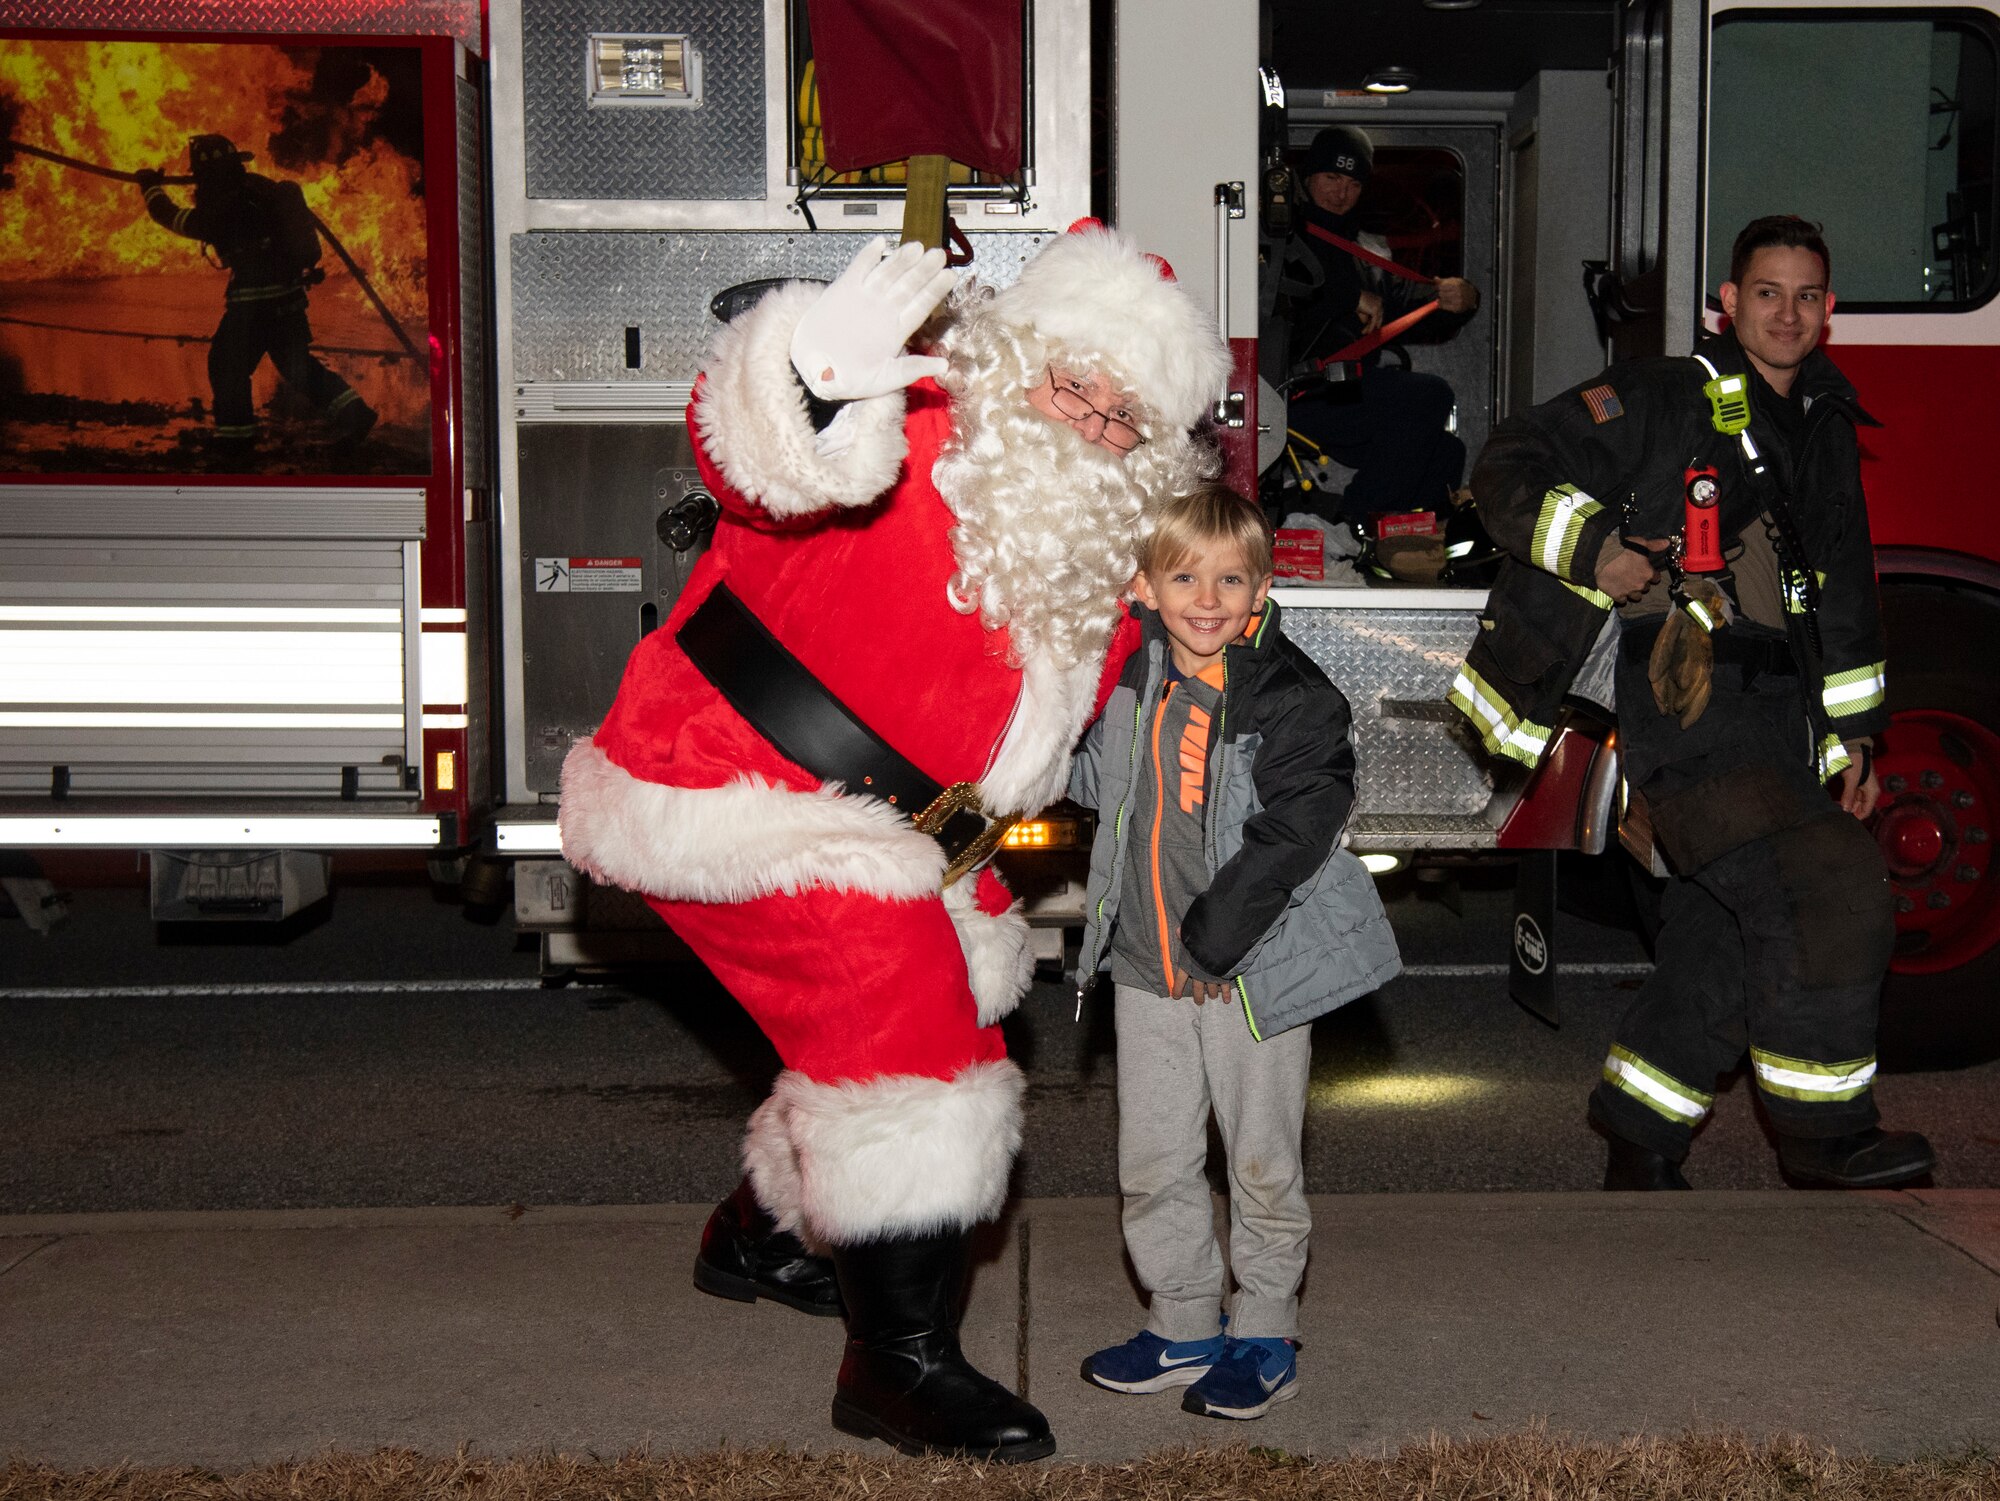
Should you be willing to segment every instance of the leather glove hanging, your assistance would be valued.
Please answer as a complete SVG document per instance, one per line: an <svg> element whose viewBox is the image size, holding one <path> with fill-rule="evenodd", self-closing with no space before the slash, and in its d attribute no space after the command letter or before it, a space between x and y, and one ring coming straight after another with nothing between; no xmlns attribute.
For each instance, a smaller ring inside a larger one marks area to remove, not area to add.
<svg viewBox="0 0 2000 1501"><path fill-rule="evenodd" d="M1714 654L1710 632L1725 627L1732 614L1726 596L1715 582L1705 577L1688 578L1654 645L1649 661L1648 676L1656 704L1662 713L1677 717L1683 729L1691 728L1705 713L1711 695Z"/></svg>
<svg viewBox="0 0 2000 1501"><path fill-rule="evenodd" d="M805 314L794 332L790 349L793 365L814 397L830 401L860 400L893 392L947 368L944 359L903 353L909 338L956 283L957 274L944 268L945 252L909 242L886 254L886 239L872 238Z"/></svg>

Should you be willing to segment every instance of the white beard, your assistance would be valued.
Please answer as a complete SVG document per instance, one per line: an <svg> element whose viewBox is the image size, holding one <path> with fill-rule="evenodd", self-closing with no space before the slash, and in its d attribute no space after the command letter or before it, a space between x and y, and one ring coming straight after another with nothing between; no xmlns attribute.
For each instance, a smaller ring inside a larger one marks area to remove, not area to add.
<svg viewBox="0 0 2000 1501"><path fill-rule="evenodd" d="M1017 380L993 397L969 389L954 406L955 432L934 470L934 481L958 521L950 537L959 568L948 591L954 608L978 615L988 628L1006 627L1016 663L1039 657L1064 670L1101 657L1117 622L1120 597L1133 575L1136 546L1148 508L1146 495L1119 457L1083 439L1073 428L1047 420L1025 403Z"/></svg>

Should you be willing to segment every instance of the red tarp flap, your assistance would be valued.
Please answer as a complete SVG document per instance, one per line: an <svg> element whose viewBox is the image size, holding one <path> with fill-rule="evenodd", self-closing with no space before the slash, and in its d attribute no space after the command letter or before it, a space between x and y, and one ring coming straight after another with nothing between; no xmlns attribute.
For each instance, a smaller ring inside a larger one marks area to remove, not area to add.
<svg viewBox="0 0 2000 1501"><path fill-rule="evenodd" d="M980 171L1006 177L1016 174L1021 160L1023 41L1021 0L807 0L827 165L834 172L858 170L916 155L942 155Z"/></svg>

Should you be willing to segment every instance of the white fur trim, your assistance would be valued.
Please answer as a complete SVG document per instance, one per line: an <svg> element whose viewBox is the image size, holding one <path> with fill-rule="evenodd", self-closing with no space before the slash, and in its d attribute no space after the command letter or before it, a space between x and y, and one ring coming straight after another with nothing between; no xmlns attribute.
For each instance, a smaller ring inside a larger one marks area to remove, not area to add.
<svg viewBox="0 0 2000 1501"><path fill-rule="evenodd" d="M726 326L715 339L695 419L702 445L734 488L775 517L795 517L834 507L863 507L894 484L908 450L904 432L905 398L902 392L850 403L842 410L842 438L835 452L823 453L806 411L805 394L790 361L792 331L824 289L805 282L777 288Z"/></svg>
<svg viewBox="0 0 2000 1501"><path fill-rule="evenodd" d="M889 1235L917 1235L971 1225L999 1214L1020 1139L1025 1079L1016 1064L1003 1060L970 1064L950 1081L902 1074L824 1085L790 1070L779 1075L770 1098L753 1119L752 1138L764 1138L755 1150L746 1142L745 1157L760 1199L783 1224L782 1206L766 1196L768 1178L773 1198L789 1192L774 1135L780 1132L796 1172L799 1227L824 1244L849 1244Z"/></svg>
<svg viewBox="0 0 2000 1501"><path fill-rule="evenodd" d="M1016 284L996 294L994 309L1006 322L1033 330L1036 336L1127 386L1140 403L1174 429L1191 429L1219 397L1233 364L1212 316L1180 284L1162 279L1158 266L1123 235L1104 229L1085 229L1060 235L1024 267Z"/></svg>
<svg viewBox="0 0 2000 1501"><path fill-rule="evenodd" d="M772 1216L779 1229L798 1235L802 1229L802 1188L798 1158L788 1133L784 1110L775 1095L767 1098L750 1117L742 1149L742 1162L759 1204Z"/></svg>
<svg viewBox="0 0 2000 1501"><path fill-rule="evenodd" d="M1013 715L991 767L981 781L982 802L989 812L1033 814L1061 797L1067 786L1070 757L1087 720L1105 663L1101 652L1066 670L1057 667L1044 656L1030 657L1023 665L1021 688Z"/></svg>
<svg viewBox="0 0 2000 1501"><path fill-rule="evenodd" d="M944 903L954 924L965 960L980 1027L991 1026L1012 1012L1033 981L1034 959L1029 944L1029 929L1018 899L1002 914L989 914L978 907L973 893L978 877L969 875L943 892Z"/></svg>
<svg viewBox="0 0 2000 1501"><path fill-rule="evenodd" d="M878 799L844 795L836 784L802 794L749 775L717 789L691 789L646 782L623 770L587 739L578 741L565 759L558 822L563 854L572 865L607 884L669 900L735 902L818 887L903 899L935 896L943 879L944 857L938 842L916 831L901 813Z"/></svg>

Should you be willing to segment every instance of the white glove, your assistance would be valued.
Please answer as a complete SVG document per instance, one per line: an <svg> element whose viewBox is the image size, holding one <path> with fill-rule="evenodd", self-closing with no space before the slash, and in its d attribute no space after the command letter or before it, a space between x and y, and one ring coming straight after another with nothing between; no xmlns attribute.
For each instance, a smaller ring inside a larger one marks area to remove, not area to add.
<svg viewBox="0 0 2000 1501"><path fill-rule="evenodd" d="M856 400L890 393L947 368L944 359L902 354L909 338L956 283L956 273L944 268L945 251L910 242L885 255L886 240L878 235L869 242L804 315L792 336L791 362L812 394L822 400Z"/></svg>

